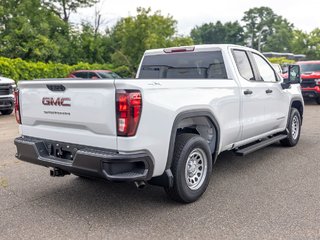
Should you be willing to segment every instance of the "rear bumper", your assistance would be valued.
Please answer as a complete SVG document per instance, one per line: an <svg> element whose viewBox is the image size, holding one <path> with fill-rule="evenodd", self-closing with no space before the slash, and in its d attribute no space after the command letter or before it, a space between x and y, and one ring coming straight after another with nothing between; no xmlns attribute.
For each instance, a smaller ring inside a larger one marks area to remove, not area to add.
<svg viewBox="0 0 320 240"><path fill-rule="evenodd" d="M104 149L58 142L48 140L23 136L15 139L14 142L17 148L17 152L16 157L20 160L47 167L58 168L66 172L78 175L102 178L112 181L127 181L150 180L152 177L154 166L153 160L150 153L146 151L142 151L131 153L125 153L121 154L115 151Z"/></svg>
<svg viewBox="0 0 320 240"><path fill-rule="evenodd" d="M14 107L14 98L10 97L6 97L4 98L0 98L0 110L6 110L13 109Z"/></svg>
<svg viewBox="0 0 320 240"><path fill-rule="evenodd" d="M310 89L302 89L302 94L304 98L316 98L320 97L320 91L314 90L316 89L312 89L308 88Z"/></svg>

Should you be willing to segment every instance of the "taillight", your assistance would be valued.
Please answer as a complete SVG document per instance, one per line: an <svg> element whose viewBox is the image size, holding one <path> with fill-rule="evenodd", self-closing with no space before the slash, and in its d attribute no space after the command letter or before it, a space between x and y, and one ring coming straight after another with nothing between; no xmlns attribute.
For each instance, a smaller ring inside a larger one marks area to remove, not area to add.
<svg viewBox="0 0 320 240"><path fill-rule="evenodd" d="M116 96L116 100L117 100L116 104L117 124L117 136L135 136L136 132L139 122L141 114L142 106L142 101L141 92L138 90L118 90Z"/></svg>
<svg viewBox="0 0 320 240"><path fill-rule="evenodd" d="M320 86L320 79L315 79L316 85Z"/></svg>
<svg viewBox="0 0 320 240"><path fill-rule="evenodd" d="M17 90L19 89L15 90L14 94L15 102L15 114L16 120L18 124L21 124L21 118L20 109L19 94L19 90Z"/></svg>

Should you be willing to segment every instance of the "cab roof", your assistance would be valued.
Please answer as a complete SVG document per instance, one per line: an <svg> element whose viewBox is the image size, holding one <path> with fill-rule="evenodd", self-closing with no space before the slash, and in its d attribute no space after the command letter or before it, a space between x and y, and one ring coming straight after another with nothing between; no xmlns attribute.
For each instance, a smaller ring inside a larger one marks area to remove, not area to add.
<svg viewBox="0 0 320 240"><path fill-rule="evenodd" d="M205 44L201 45L195 45L187 46L175 47L156 49L146 50L144 55L155 55L172 53L185 52L190 52L207 51L222 50L226 50L229 48L235 48L253 51L255 52L256 50L246 47L238 45L230 44Z"/></svg>

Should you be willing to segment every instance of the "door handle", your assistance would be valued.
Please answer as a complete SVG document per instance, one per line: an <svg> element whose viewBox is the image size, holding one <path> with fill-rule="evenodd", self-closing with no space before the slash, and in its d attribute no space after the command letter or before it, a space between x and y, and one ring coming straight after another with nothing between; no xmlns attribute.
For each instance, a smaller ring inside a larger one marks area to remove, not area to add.
<svg viewBox="0 0 320 240"><path fill-rule="evenodd" d="M244 94L246 95L250 95L254 92L248 89L244 91Z"/></svg>
<svg viewBox="0 0 320 240"><path fill-rule="evenodd" d="M268 94L272 93L273 91L271 89L267 89L266 92Z"/></svg>

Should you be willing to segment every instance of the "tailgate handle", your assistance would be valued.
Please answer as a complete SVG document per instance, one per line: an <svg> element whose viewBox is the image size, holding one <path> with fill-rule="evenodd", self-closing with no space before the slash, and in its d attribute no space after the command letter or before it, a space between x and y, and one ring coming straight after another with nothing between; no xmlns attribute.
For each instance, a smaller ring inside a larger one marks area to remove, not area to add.
<svg viewBox="0 0 320 240"><path fill-rule="evenodd" d="M66 90L66 89L63 85L59 84L51 84L49 85L50 84L46 85L49 90L58 92L62 92Z"/></svg>

